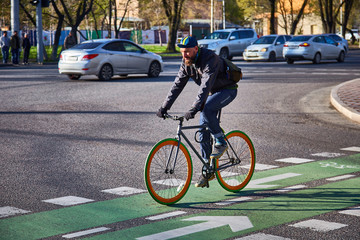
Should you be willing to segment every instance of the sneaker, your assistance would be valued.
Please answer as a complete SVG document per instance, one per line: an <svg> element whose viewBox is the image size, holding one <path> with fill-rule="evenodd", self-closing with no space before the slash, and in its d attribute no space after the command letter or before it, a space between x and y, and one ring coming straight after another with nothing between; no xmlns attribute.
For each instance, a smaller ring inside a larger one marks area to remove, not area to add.
<svg viewBox="0 0 360 240"><path fill-rule="evenodd" d="M214 145L212 153L210 157L211 158L220 158L228 148L227 144L224 139L224 142L220 142L216 141L215 145Z"/></svg>
<svg viewBox="0 0 360 240"><path fill-rule="evenodd" d="M201 178L195 185L195 187L200 187L202 188L206 186L209 187L209 186L208 182L214 179L215 178L215 174L212 174L209 179L207 179L203 177L201 177Z"/></svg>

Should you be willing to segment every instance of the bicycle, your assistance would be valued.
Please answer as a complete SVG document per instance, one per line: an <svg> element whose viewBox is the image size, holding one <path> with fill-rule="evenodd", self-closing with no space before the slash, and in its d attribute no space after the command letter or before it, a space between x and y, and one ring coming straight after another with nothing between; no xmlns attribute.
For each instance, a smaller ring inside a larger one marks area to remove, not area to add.
<svg viewBox="0 0 360 240"><path fill-rule="evenodd" d="M174 116L167 114L164 118L179 121L176 137L164 139L158 142L149 152L145 165L145 181L147 189L153 199L161 204L168 205L174 204L184 197L190 186L193 172L192 160L189 151L182 141L182 137L204 165L202 173L203 177L208 179L215 173L217 179L220 185L226 190L232 192L237 192L244 188L250 181L255 168L255 150L251 140L245 133L238 130L231 131L225 135L225 139L228 145L228 149L219 159L213 159L208 163L204 160L183 132L183 130L196 129L200 129L195 134L195 141L199 143L197 135L201 129L207 129L207 125L183 126L184 116ZM218 117L220 120L220 111Z"/></svg>

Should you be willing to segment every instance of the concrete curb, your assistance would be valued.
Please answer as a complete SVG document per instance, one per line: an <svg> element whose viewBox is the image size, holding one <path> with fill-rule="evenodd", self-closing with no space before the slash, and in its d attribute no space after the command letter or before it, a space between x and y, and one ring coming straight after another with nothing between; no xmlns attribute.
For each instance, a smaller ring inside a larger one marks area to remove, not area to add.
<svg viewBox="0 0 360 240"><path fill-rule="evenodd" d="M339 85L338 85L331 90L330 99L331 104L341 113L350 119L358 123L360 123L360 113L357 111L349 107L342 101L341 100L338 95L338 90L343 86L352 82L359 81L360 81L360 78L345 82Z"/></svg>

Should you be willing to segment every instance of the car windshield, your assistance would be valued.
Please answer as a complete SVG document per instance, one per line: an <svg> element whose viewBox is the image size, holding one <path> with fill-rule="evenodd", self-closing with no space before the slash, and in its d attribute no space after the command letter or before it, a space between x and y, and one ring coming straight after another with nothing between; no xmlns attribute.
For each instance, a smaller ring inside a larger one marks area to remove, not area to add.
<svg viewBox="0 0 360 240"><path fill-rule="evenodd" d="M215 39L213 40L218 39L227 39L227 38L230 33L231 32L213 32L209 37L208 39Z"/></svg>
<svg viewBox="0 0 360 240"><path fill-rule="evenodd" d="M89 43L84 43L78 44L71 48L72 49L93 49L97 47L103 43L101 42L91 42Z"/></svg>
<svg viewBox="0 0 360 240"><path fill-rule="evenodd" d="M295 37L288 41L292 42L296 42L307 41L313 36L299 36Z"/></svg>
<svg viewBox="0 0 360 240"><path fill-rule="evenodd" d="M276 38L277 37L262 37L258 39L252 44L272 44Z"/></svg>

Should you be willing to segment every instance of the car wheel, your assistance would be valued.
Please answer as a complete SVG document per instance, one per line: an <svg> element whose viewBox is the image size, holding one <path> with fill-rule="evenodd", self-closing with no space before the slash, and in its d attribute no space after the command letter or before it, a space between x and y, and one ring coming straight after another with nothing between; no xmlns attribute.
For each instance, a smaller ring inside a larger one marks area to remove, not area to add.
<svg viewBox="0 0 360 240"><path fill-rule="evenodd" d="M224 48L223 47L220 51L219 56L225 59L229 59L229 53L228 49Z"/></svg>
<svg viewBox="0 0 360 240"><path fill-rule="evenodd" d="M98 77L100 80L104 80L106 81L111 80L111 79L113 75L113 70L111 66L112 65L106 64L102 66L99 72Z"/></svg>
<svg viewBox="0 0 360 240"><path fill-rule="evenodd" d="M269 55L269 57L268 61L271 62L275 62L276 60L276 56L275 52L271 52Z"/></svg>
<svg viewBox="0 0 360 240"><path fill-rule="evenodd" d="M159 63L157 62L152 62L149 68L148 75L148 77L158 77L161 71L161 67Z"/></svg>
<svg viewBox="0 0 360 240"><path fill-rule="evenodd" d="M337 59L338 62L344 62L345 56L345 55L344 51L341 51L338 58Z"/></svg>
<svg viewBox="0 0 360 240"><path fill-rule="evenodd" d="M287 58L286 61L288 64L293 64L294 62L294 60L293 59Z"/></svg>
<svg viewBox="0 0 360 240"><path fill-rule="evenodd" d="M321 56L320 53L316 53L314 57L313 62L315 64L319 64L321 60Z"/></svg>
<svg viewBox="0 0 360 240"><path fill-rule="evenodd" d="M80 79L81 75L75 74L68 74L68 78L71 80L76 80Z"/></svg>

